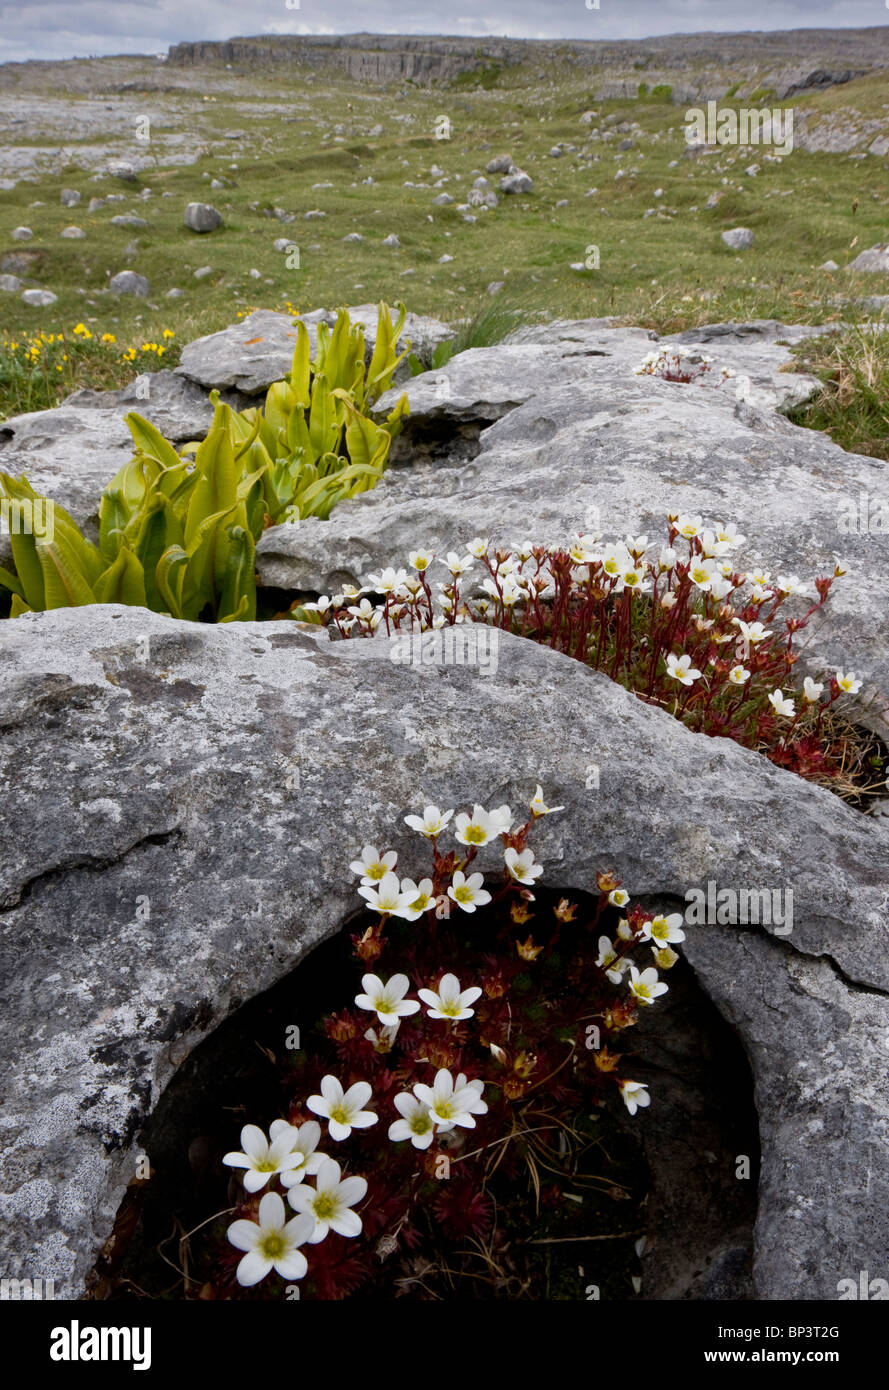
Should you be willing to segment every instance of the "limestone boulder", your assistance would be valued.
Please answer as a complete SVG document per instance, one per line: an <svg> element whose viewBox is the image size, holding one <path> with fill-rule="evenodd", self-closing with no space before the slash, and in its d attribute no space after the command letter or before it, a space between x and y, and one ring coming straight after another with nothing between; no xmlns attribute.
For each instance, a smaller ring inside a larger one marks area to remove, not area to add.
<svg viewBox="0 0 889 1390"><path fill-rule="evenodd" d="M523 804L541 780L549 802L565 809L542 822L534 849L553 887L594 891L596 868L613 868L634 896L684 907L690 887L783 891L784 922L690 925L674 998L694 983L729 1024L749 1057L761 1150L761 1179L752 1248L753 1296L760 1299L833 1299L840 1279L883 1267L889 1238L889 910L885 875L889 828L733 743L701 737L569 658L505 634L485 664L394 665L388 638L342 642L295 624L187 625L139 610L94 605L0 623L0 956L4 1105L0 1144L0 1262L7 1277L54 1278L58 1298L78 1297L132 1175L141 1131L179 1060L235 1008L281 978L358 903L348 864L363 843L391 843L405 866L416 863L417 840L402 818L428 801L444 806ZM710 1213L692 1224L667 1203L652 1202L644 1292L683 1298L676 1269L712 1268L723 1296L743 1296L744 1237L719 1227L719 1201L737 1158L730 1146L697 1167L693 1210ZM653 1105L636 1117L641 1141L656 1155L662 1121L674 1141L680 1116L669 1072L673 1046L659 1053L655 1029L643 1049Z"/></svg>
<svg viewBox="0 0 889 1390"><path fill-rule="evenodd" d="M411 413L395 451L395 460L414 459L411 468L392 466L376 489L338 507L327 522L309 520L268 530L258 544L258 570L264 585L332 594L344 583L362 584L369 572L389 564L405 564L410 550L425 546L442 555L481 535L503 545L527 540L560 543L578 530L664 537L667 513L682 512L736 525L748 539L738 557L741 567L797 576L808 583L841 565L847 572L805 634L804 663L814 671L849 667L864 680L862 719L889 733L889 629L885 599L889 582L889 486L884 462L844 452L824 434L790 424L781 411L812 393L814 379L781 371L797 333L780 325L714 325L712 330L657 341L712 360L711 381L718 384L722 365L737 373L720 385L684 385L634 373L633 368L653 345L642 330L614 329L593 321L541 329L535 337L460 354L444 367L406 383ZM377 403L382 411L394 403L391 394Z"/></svg>

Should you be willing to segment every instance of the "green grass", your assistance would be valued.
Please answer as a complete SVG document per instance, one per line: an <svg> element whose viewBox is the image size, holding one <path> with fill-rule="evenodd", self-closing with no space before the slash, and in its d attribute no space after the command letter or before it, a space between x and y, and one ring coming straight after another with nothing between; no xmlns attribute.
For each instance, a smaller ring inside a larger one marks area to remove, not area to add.
<svg viewBox="0 0 889 1390"><path fill-rule="evenodd" d="M453 337L439 344L433 356L433 366L441 367L458 353L471 349L493 346L524 327L541 321L545 312L538 309L536 297L526 290L524 297L514 292L483 300L468 319L458 325ZM415 361L411 366L420 367Z"/></svg>
<svg viewBox="0 0 889 1390"><path fill-rule="evenodd" d="M480 87L484 90L491 90L498 85L504 69L497 63L487 63L461 73L452 81L451 85L454 90L459 91Z"/></svg>
<svg viewBox="0 0 889 1390"><path fill-rule="evenodd" d="M800 368L818 375L824 385L816 398L789 415L794 423L828 432L833 440L848 451L889 460L889 332L860 324L848 326L840 333L805 341L797 350Z"/></svg>
<svg viewBox="0 0 889 1390"><path fill-rule="evenodd" d="M765 163L762 149L726 149L698 159L684 159L683 110L654 91L634 100L595 102L585 77L566 63L503 68L487 91L482 70L458 88L389 90L293 72L230 72L213 67L163 78L183 84L167 95L150 90L159 70L145 62L145 91L112 94L136 115L149 108L156 112L149 152L157 161L134 186L94 175L75 159L66 169L16 184L0 205L0 252L36 253L29 280L59 295L51 309L30 309L14 294L0 293L6 343L62 331L68 341L78 322L136 348L171 329L176 345L225 326L253 307L305 309L398 299L456 325L474 317L491 281L505 279L504 305L543 308L559 319L613 315L664 332L730 318L772 317L810 323L838 321L848 296L889 293L889 275L828 274L818 268L830 257L843 267L862 249L887 239L888 160L795 152L780 163ZM21 382L0 345L0 418L59 399L74 385L122 384L144 366L97 353L79 356L69 372L45 373L38 389ZM432 206L439 191L465 201L474 177L494 155L508 151L535 179L533 194L508 198L470 224L452 207ZM869 78L799 98L798 106L825 113L852 106L866 116L884 115L885 87ZM619 139L592 142L579 117L588 108L638 124L636 148L616 157ZM191 200L210 201L223 213L225 226L199 237L183 226L183 207ZM148 276L150 299L111 296L107 278L127 267ZM28 142L58 149L58 134L41 136L41 98L22 91ZM752 228L757 244L742 254L726 249L719 233L738 224ZM118 71L111 60L95 60L90 69L94 94L111 93ZM181 138L199 157L192 165L161 165L169 137ZM290 270L272 242L291 237L300 247L300 270ZM135 212L149 223L141 231L110 225L117 212ZM599 247L600 270L571 271L592 244ZM88 214L88 199L114 192L128 199ZM58 194L67 185L84 193L79 207L62 209ZM295 212L297 221L284 224L262 213L263 205ZM35 230L31 242L13 243L10 231L22 222ZM61 240L60 230L73 222L88 233L84 241ZM450 140L435 139L436 120L444 113L452 124ZM551 160L549 150L558 141L573 143L578 151ZM437 162L452 181L436 189L429 169ZM65 96L75 117L85 96L73 90ZM221 139L232 126L248 132L243 143ZM147 150L133 142L112 152L124 157ZM65 66L57 66L56 94L65 95ZM397 251L380 245L390 231L403 243ZM232 185L211 192L205 172ZM182 300L163 297L173 285L186 291ZM363 245L342 242L351 231L367 238ZM212 276L196 282L193 271L211 265ZM716 209L703 206L712 191L722 196ZM327 213L320 221L304 220L313 207ZM754 179L743 172L754 159L761 171ZM599 161L580 166L585 146ZM385 128L380 138L366 134L377 121Z"/></svg>

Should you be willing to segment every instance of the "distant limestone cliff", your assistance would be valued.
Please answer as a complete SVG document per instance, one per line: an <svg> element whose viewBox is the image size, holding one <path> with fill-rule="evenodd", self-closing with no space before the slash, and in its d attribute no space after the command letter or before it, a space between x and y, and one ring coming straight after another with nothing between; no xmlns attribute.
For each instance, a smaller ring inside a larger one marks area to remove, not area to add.
<svg viewBox="0 0 889 1390"><path fill-rule="evenodd" d="M356 34L340 36L268 36L182 43L170 47L167 63L176 67L218 63L241 67L281 65L336 70L357 81L382 84L410 81L426 85L446 83L475 69L558 61L589 70L596 97L636 96L640 83L671 86L675 100L724 97L728 87L738 85L738 94L763 88L782 99L809 88L842 84L856 77L889 68L889 25L865 29L801 30L764 33L678 35L634 41L526 40L487 38Z"/></svg>

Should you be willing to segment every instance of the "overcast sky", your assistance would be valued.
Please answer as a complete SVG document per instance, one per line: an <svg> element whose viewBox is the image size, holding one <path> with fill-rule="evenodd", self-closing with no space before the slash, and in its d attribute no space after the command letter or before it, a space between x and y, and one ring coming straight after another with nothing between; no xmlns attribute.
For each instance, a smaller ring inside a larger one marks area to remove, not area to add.
<svg viewBox="0 0 889 1390"><path fill-rule="evenodd" d="M259 33L377 33L491 35L532 38L634 38L684 32L790 29L804 27L862 27L889 24L889 0L749 0L743 5L734 0L599 0L599 9L592 8L593 0L457 0L452 10L435 0L281 0L145 0L0 0L0 61L123 53L157 53L179 40L216 39Z"/></svg>

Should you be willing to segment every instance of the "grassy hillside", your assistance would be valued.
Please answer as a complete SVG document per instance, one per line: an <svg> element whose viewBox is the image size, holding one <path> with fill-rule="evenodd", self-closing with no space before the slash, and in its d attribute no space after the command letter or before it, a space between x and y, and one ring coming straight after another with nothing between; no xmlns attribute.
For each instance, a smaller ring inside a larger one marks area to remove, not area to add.
<svg viewBox="0 0 889 1390"><path fill-rule="evenodd" d="M297 308L403 298L411 309L455 321L471 315L498 281L507 300L572 317L614 314L667 331L731 317L774 317L814 323L838 318L849 296L889 293L889 275L850 275L844 268L860 250L889 239L889 158L863 154L872 133L851 153L796 151L773 163L769 148L722 148L693 159L685 155L684 111L663 91L620 101L595 102L588 76L556 62L485 73L483 88L462 78L447 91L407 87L387 91L315 75L238 73L221 67L171 72L151 60L92 60L86 92L71 65L57 65L52 100L42 95L35 80L0 87L0 124L7 147L0 170L8 185L0 195L0 270L11 252L29 260L22 287L43 286L59 296L50 308L29 308L16 293L1 293L0 411L23 409L21 359L35 335L64 333L67 347L79 322L94 336L64 363L57 344L39 343L56 395L77 383L109 384L145 367L175 361L176 345L225 325L253 307ZM796 99L809 133L821 119L889 129L884 80L868 77ZM535 179L533 193L501 198L496 210L470 209L471 223L457 209L490 159L506 151ZM210 201L224 216L224 227L206 236L183 227L183 208L192 200ZM134 269L151 282L148 300L109 294L107 280L121 269ZM101 173L112 156L144 163L134 184ZM739 225L753 230L757 242L746 252L728 250L719 233ZM299 245L299 269L289 267L273 241L285 236ZM111 194L125 197L89 214L88 199ZM140 115L151 116L149 144L134 138ZM80 206L60 206L65 186L82 191ZM146 220L145 228L113 226L119 213ZM576 271L592 247L598 248L599 269ZM436 122L445 115L452 125L450 139L436 139ZM21 224L33 229L33 239L16 243L10 233ZM59 236L72 223L87 234L79 241ZM265 214L275 207L296 215L290 223ZM402 242L397 250L381 245L391 232ZM442 192L455 198L447 207L433 205ZM834 274L819 268L830 258L840 267Z"/></svg>

